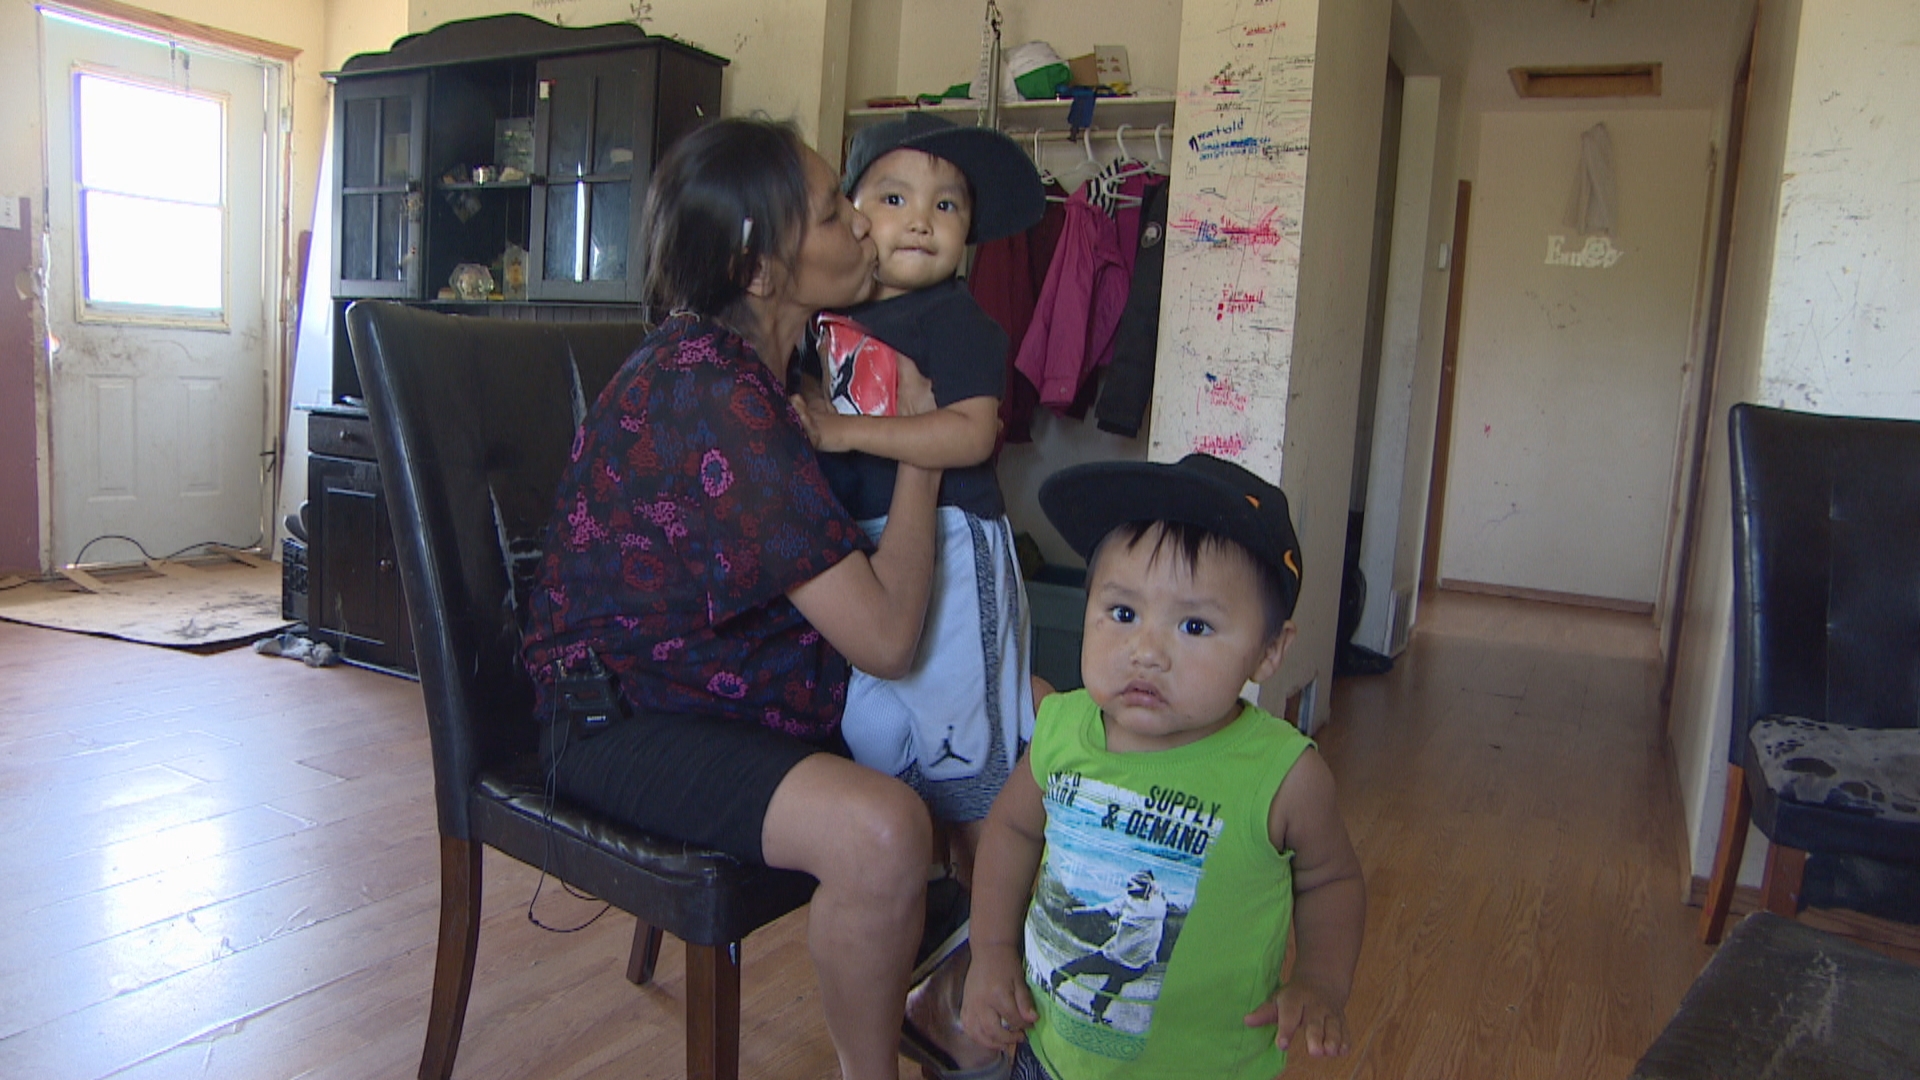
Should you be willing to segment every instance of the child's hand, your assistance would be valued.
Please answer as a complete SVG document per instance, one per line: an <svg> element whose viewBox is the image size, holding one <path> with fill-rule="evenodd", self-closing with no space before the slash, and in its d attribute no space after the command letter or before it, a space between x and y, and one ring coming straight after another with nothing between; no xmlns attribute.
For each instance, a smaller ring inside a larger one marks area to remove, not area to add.
<svg viewBox="0 0 1920 1080"><path fill-rule="evenodd" d="M1274 998L1243 1019L1247 1027L1277 1026L1275 1045L1282 1050L1289 1050L1295 1042L1302 1041L1308 1055L1314 1057L1345 1055L1349 1048L1343 1009L1333 1003L1333 997L1312 984L1296 981L1282 988Z"/></svg>
<svg viewBox="0 0 1920 1080"><path fill-rule="evenodd" d="M984 946L975 942L963 1000L962 1021L968 1037L982 1046L1010 1052L1024 1039L1024 1033L1038 1018L1025 979L1018 949L1011 945Z"/></svg>

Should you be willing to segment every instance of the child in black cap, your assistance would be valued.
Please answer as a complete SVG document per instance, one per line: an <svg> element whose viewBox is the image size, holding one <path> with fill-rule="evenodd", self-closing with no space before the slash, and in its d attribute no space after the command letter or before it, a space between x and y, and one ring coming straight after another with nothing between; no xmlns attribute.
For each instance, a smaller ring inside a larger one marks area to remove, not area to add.
<svg viewBox="0 0 1920 1080"><path fill-rule="evenodd" d="M966 880L984 819L1032 733L1034 712L1025 592L995 471L999 407L1008 368L1008 336L979 307L957 274L968 244L1003 238L1033 226L1046 210L1037 169L1019 146L998 130L959 126L929 114L910 111L903 118L861 129L852 141L842 186L869 220L878 256L874 299L840 315L823 315L820 348L831 400L801 398L802 418L836 496L873 536L885 525L898 461L945 470L939 498L935 572L919 649L910 673L892 681L854 671L840 728L856 760L904 780L926 801L935 820L946 824L956 875ZM902 1049L943 1079L1005 1076L1005 1062L991 1051L965 1046L957 1020L964 954L947 963L911 996ZM932 385L940 409L919 416L866 415L866 392L885 400L885 379L855 369L869 360L868 337L913 360Z"/></svg>
<svg viewBox="0 0 1920 1080"><path fill-rule="evenodd" d="M1316 1056L1346 1053L1344 1015L1364 928L1365 892L1360 866L1335 804L1331 774L1305 735L1239 696L1245 682L1272 676L1296 633L1290 620L1300 585L1300 556L1283 492L1236 465L1198 453L1173 465L1109 462L1064 469L1042 485L1040 503L1063 537L1088 560L1090 576L1082 655L1084 689L1043 700L1031 749L996 801L979 851L973 891L972 962L964 1003L965 1030L977 1042L1015 1053L1014 1078L1200 1077L1269 1080L1284 1068L1289 1048ZM1297 945L1290 981L1280 979L1290 925Z"/></svg>
<svg viewBox="0 0 1920 1080"><path fill-rule="evenodd" d="M1044 213L1044 196L1035 168L1018 145L996 130L962 126L918 112L859 131L851 145L843 186L870 221L878 255L874 299L845 313L858 329L913 360L931 381L940 409L916 417L847 414L813 398L802 414L835 493L864 527L877 532L890 505L896 460L946 471L941 485L936 568L928 615L913 670L901 680L880 680L855 671L841 728L857 761L898 776L922 794L937 820L957 826L958 858L970 863L973 838L1031 731L1033 711L1024 595L994 464L1008 337L978 306L956 274L968 243L1000 238L1030 227ZM850 378L828 380L842 388Z"/></svg>

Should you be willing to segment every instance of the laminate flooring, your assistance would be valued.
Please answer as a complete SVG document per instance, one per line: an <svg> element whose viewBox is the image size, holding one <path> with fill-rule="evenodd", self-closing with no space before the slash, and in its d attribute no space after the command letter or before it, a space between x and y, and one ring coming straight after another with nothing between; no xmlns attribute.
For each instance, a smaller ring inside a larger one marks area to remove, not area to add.
<svg viewBox="0 0 1920 1080"><path fill-rule="evenodd" d="M416 1070L430 986L438 899L432 777L417 685L353 668L313 669L239 649L199 655L0 623L0 1056L0 1078L405 1078ZM1370 882L1368 937L1349 1014L1356 1050L1341 1060L1295 1062L1289 1077L1624 1077L1709 954L1691 938L1695 910L1682 906L1679 812L1657 709L1656 636L1644 617L1488 597L1442 594L1424 599L1413 644L1390 675L1334 683L1331 725L1320 738ZM457 1078L679 1077L683 1070L681 949L669 942L653 985L636 989L622 977L633 924L615 911L573 935L548 934L526 921L538 872L489 852L478 966ZM826 1080L836 1074L804 945L804 910L752 936L744 947L742 1075ZM538 902L543 922L574 926L599 909L548 884Z"/></svg>

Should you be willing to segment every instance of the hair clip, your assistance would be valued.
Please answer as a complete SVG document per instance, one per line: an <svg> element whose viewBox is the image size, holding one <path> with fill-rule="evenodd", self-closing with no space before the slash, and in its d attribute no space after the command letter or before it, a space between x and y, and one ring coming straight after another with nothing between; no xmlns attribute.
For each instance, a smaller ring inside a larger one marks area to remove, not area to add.
<svg viewBox="0 0 1920 1080"><path fill-rule="evenodd" d="M746 253L750 247L750 241L754 225L753 217L749 216L744 218L741 233L741 252Z"/></svg>

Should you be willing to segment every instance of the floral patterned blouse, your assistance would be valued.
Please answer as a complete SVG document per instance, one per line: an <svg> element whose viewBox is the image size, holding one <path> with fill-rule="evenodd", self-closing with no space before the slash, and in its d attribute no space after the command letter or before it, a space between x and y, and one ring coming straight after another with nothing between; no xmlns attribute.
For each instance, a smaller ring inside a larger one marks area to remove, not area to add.
<svg viewBox="0 0 1920 1080"><path fill-rule="evenodd" d="M608 385L577 433L529 604L523 656L541 694L540 715L546 715L555 661L578 662L589 647L615 673L636 714L697 714L745 719L816 742L838 729L850 667L784 595L856 551L873 547L832 495L783 389L744 339L709 319L675 314L651 333Z"/></svg>

